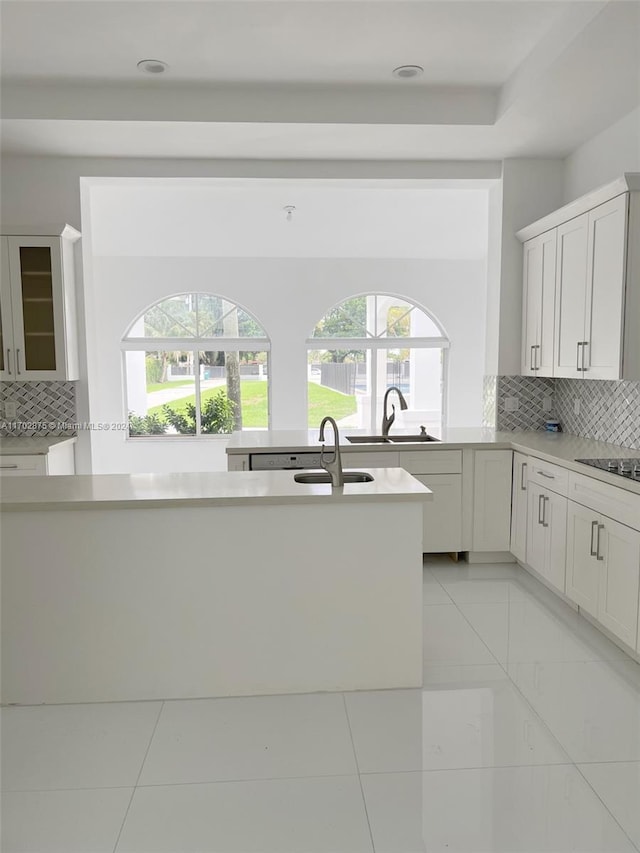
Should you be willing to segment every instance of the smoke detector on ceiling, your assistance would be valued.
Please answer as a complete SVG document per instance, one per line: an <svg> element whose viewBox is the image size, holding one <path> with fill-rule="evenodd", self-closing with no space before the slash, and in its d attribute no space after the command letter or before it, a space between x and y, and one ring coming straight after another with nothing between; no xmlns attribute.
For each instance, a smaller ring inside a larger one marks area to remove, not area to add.
<svg viewBox="0 0 640 853"><path fill-rule="evenodd" d="M169 67L167 63L163 61L154 59L145 59L137 63L138 70L142 72L154 75L164 73Z"/></svg>
<svg viewBox="0 0 640 853"><path fill-rule="evenodd" d="M424 68L418 65L403 65L394 69L392 73L394 77L401 79L408 79L415 78L422 75L424 72Z"/></svg>

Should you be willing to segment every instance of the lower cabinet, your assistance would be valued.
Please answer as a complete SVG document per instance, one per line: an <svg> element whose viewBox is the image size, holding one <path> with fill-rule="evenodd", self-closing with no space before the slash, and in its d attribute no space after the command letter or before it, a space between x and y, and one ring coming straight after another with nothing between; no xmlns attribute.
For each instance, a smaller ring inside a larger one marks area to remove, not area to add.
<svg viewBox="0 0 640 853"><path fill-rule="evenodd" d="M514 452L513 457L513 468L510 552L521 562L526 562L528 504L527 502L528 488L527 479L528 457L522 453Z"/></svg>
<svg viewBox="0 0 640 853"><path fill-rule="evenodd" d="M423 517L423 552L457 552L462 550L462 495L461 474L420 475L414 474L415 478L428 487L433 493L433 500L424 504Z"/></svg>
<svg viewBox="0 0 640 853"><path fill-rule="evenodd" d="M612 633L629 646L640 651L638 639L638 621L640 574L640 532L626 526L577 503L569 500L567 517L568 525L566 594L569 598L595 618Z"/></svg>
<svg viewBox="0 0 640 853"><path fill-rule="evenodd" d="M511 450L476 450L474 456L473 514L472 552L510 552L511 526L512 460L513 455Z"/></svg>
<svg viewBox="0 0 640 853"><path fill-rule="evenodd" d="M565 591L565 568L567 517L567 498L557 494L534 483L528 482L528 520L526 550L526 562L553 586L564 594Z"/></svg>

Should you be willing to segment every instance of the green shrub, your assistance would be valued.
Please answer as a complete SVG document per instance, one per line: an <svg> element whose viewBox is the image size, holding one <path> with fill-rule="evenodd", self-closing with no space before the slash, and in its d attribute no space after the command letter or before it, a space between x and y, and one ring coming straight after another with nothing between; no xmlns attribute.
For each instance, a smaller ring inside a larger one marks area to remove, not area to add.
<svg viewBox="0 0 640 853"><path fill-rule="evenodd" d="M167 425L160 418L157 414L149 414L144 416L140 416L130 412L129 415L129 436L158 435L166 433Z"/></svg>
<svg viewBox="0 0 640 853"><path fill-rule="evenodd" d="M163 365L161 360L153 356L146 356L145 362L146 366L146 378L147 384L154 384L161 383L163 379Z"/></svg>
<svg viewBox="0 0 640 853"><path fill-rule="evenodd" d="M225 390L221 389L207 400L201 408L201 433L206 434L213 434L232 433L234 424L234 414L235 404L229 399ZM187 403L183 411L177 411L167 404L162 407L162 412L168 424L172 426L180 434L194 435L196 431L196 409L194 403Z"/></svg>

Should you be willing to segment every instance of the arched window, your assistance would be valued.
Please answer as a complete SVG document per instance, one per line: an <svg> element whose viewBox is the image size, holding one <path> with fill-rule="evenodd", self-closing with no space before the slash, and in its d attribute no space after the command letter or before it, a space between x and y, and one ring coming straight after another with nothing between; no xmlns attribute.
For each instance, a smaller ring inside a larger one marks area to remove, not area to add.
<svg viewBox="0 0 640 853"><path fill-rule="evenodd" d="M401 412L396 400L397 427L415 428L422 424L428 428L440 427L444 418L448 340L442 328L424 309L405 298L384 294L366 294L347 299L330 310L316 325L311 336L307 341L309 390L308 403L309 426L316 426L323 414L332 414L343 426L379 431L383 396L387 388L395 385L400 388L408 404L408 410Z"/></svg>
<svg viewBox="0 0 640 853"><path fill-rule="evenodd" d="M172 296L154 304L135 320L122 340L126 400L130 436L196 436L226 433L245 428L269 428L269 410L268 355L270 348L269 339L260 324L244 309L220 296L207 293L185 293Z"/></svg>

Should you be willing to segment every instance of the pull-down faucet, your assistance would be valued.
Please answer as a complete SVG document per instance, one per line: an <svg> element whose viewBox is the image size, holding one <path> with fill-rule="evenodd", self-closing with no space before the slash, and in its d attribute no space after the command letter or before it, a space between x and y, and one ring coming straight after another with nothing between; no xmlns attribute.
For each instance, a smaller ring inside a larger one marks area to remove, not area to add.
<svg viewBox="0 0 640 853"><path fill-rule="evenodd" d="M320 463L322 468L330 474L331 478L332 487L340 487L344 485L344 481L339 444L339 434L338 427L335 420L329 416L325 416L320 425L319 441L323 442L322 446ZM334 446L333 459L327 460L325 456L324 435L325 423L330 423L334 432Z"/></svg>
<svg viewBox="0 0 640 853"><path fill-rule="evenodd" d="M381 430L382 436L388 436L390 428L395 419L395 407L392 403L392 412L390 416L387 415L387 407L389 394L394 391L397 393L399 399L401 410L406 410L408 405L400 389L396 386L390 386L385 393L383 403L383 407L382 426Z"/></svg>

